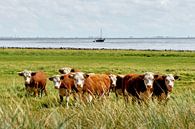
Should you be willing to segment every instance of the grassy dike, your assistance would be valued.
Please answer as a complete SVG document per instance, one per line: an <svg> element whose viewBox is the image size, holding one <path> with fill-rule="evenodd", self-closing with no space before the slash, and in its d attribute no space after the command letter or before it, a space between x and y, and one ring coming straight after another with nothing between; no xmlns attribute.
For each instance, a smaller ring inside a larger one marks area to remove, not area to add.
<svg viewBox="0 0 195 129"><path fill-rule="evenodd" d="M195 52L185 51L146 51L124 50L74 50L52 49L0 49L0 128L47 128L51 129L60 128L87 128L85 129L94 128L117 128L121 129L130 128L155 128L159 129L166 128L195 128ZM171 99L167 105L161 105L156 102L150 102L150 107L128 104L126 106L122 97L117 101L113 93L106 100L102 101L97 100L92 104L78 104L76 107L73 103L67 110L64 103L61 107L58 103L58 92L53 87L52 82L48 81L47 86L49 93L49 95L42 98L26 97L22 78L17 75L17 72L27 69L34 70L42 70L47 73L48 77L58 73L58 69L65 66L74 67L85 72L106 73L122 74L133 73L142 73L148 71L163 74L170 73L179 75L181 80L175 82L175 87Z"/></svg>

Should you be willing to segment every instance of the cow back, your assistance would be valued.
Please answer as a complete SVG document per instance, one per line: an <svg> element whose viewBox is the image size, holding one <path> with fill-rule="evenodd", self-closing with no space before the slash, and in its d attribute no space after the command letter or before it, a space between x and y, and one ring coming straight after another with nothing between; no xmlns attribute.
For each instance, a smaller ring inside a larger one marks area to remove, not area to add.
<svg viewBox="0 0 195 129"><path fill-rule="evenodd" d="M74 80L71 78L69 78L69 74L66 74L65 73L64 78L61 83L60 88L62 88L71 89L75 87L74 84Z"/></svg>
<svg viewBox="0 0 195 129"><path fill-rule="evenodd" d="M129 93L134 96L137 96L140 92L144 92L146 89L146 88L144 84L143 75L135 74L129 74L125 76L123 80L123 90L125 90Z"/></svg>
<svg viewBox="0 0 195 129"><path fill-rule="evenodd" d="M105 93L108 93L110 88L110 79L108 75L104 74L94 74L96 75L91 75L87 78L86 78L83 89L86 92L88 92L92 94L96 94L101 95Z"/></svg>

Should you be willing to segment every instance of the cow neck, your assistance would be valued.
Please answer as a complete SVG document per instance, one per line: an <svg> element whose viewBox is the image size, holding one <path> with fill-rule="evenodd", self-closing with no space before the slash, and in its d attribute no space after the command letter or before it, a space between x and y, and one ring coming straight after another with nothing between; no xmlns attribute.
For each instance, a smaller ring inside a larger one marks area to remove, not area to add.
<svg viewBox="0 0 195 129"><path fill-rule="evenodd" d="M167 86L166 88L165 80L163 79L158 79L160 80L155 80L156 83L161 92L161 93L165 93L167 96L168 92L169 92Z"/></svg>

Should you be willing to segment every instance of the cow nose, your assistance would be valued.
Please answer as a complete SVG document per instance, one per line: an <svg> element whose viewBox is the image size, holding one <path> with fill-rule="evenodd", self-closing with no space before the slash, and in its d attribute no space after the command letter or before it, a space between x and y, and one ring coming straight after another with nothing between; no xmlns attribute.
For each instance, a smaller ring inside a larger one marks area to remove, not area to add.
<svg viewBox="0 0 195 129"><path fill-rule="evenodd" d="M59 89L59 87L57 86L55 86L55 89Z"/></svg>
<svg viewBox="0 0 195 129"><path fill-rule="evenodd" d="M147 88L150 89L152 88L152 85L147 85Z"/></svg>
<svg viewBox="0 0 195 129"><path fill-rule="evenodd" d="M168 85L168 91L170 91L171 93L172 89L172 85Z"/></svg>
<svg viewBox="0 0 195 129"><path fill-rule="evenodd" d="M27 81L25 81L25 85L31 84Z"/></svg>
<svg viewBox="0 0 195 129"><path fill-rule="evenodd" d="M81 84L77 84L77 87L80 88L82 87Z"/></svg>

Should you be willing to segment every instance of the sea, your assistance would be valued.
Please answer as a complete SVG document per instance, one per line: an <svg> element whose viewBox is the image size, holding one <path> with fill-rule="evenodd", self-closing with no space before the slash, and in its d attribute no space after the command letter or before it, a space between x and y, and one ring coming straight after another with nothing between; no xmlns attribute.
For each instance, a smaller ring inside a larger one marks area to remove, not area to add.
<svg viewBox="0 0 195 129"><path fill-rule="evenodd" d="M185 50L194 51L195 49L195 38L107 38L106 37L105 42L92 42L96 39L92 38L0 38L0 48L53 48L53 49L57 48L64 49L124 49L145 50Z"/></svg>

